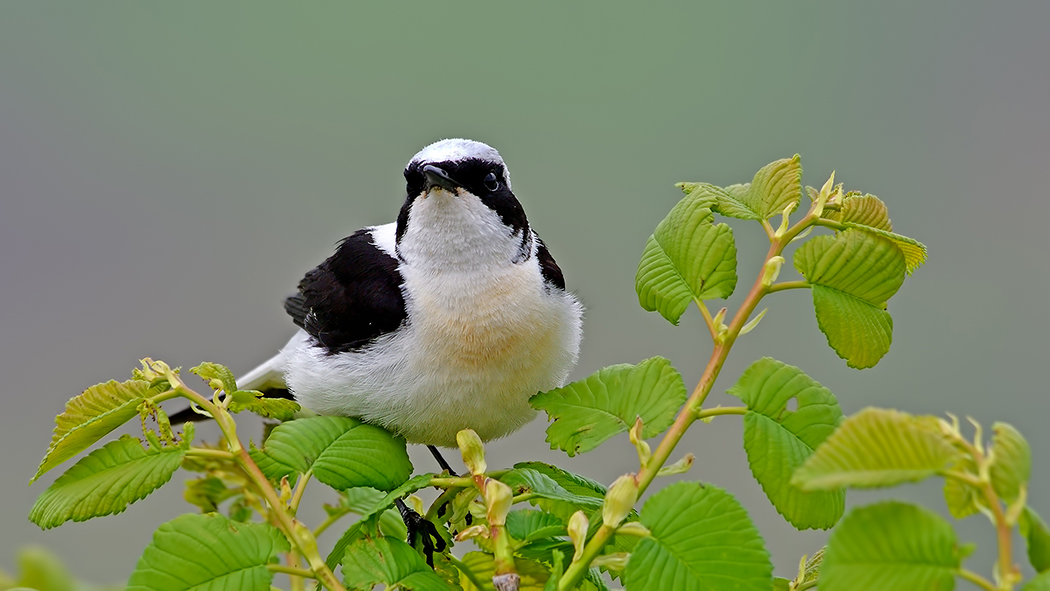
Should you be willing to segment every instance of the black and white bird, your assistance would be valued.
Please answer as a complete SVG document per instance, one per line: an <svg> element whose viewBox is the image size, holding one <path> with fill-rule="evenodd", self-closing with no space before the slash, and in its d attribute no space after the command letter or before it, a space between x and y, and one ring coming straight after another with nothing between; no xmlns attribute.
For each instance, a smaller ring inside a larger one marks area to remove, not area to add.
<svg viewBox="0 0 1050 591"><path fill-rule="evenodd" d="M427 146L411 159L404 171L407 196L395 223L361 229L341 242L334 254L302 278L298 293L288 298L284 307L300 330L277 355L238 381L242 389L286 390L305 408L323 415L353 416L385 428L413 443L454 448L457 432L470 427L485 441L502 437L522 427L535 416L528 402L531 395L562 385L576 363L581 339L583 307L566 289L562 272L528 221L525 212L512 191L510 175L498 151L483 143L461 139L447 139Z"/></svg>

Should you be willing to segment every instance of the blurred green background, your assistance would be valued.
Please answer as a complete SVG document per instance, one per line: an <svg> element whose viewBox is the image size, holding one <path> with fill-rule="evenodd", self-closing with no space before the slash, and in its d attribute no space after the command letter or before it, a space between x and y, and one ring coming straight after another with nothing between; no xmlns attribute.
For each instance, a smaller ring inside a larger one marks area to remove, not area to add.
<svg viewBox="0 0 1050 591"><path fill-rule="evenodd" d="M471 137L498 147L512 171L516 193L588 310L578 378L608 364L664 355L673 360L692 388L711 348L695 309L677 328L638 307L632 284L644 240L679 197L674 181L743 182L770 160L801 152L805 183L819 186L833 169L848 188L875 193L888 203L897 231L926 242L932 257L890 304L896 327L892 350L878 367L860 372L847 368L824 343L804 290L776 296L762 325L737 345L711 398L717 403L748 363L765 354L801 367L835 392L847 413L875 405L1012 422L1036 448L1031 502L1049 514L1047 346L1050 341L1047 172L1050 162L1050 3L1036 2L696 3L273 3L5 2L0 8L0 439L0 568L12 568L17 547L31 542L53 548L78 576L101 583L125 580L156 526L186 509L178 482L117 516L42 532L25 519L33 500L60 471L26 488L65 401L92 383L125 376L146 355L187 367L212 359L243 373L275 352L294 331L280 304L304 273L330 253L335 242L359 227L393 220L403 198L401 167L420 147L443 137ZM737 418L696 425L678 449L699 456L690 477L719 484L740 497L762 530L780 575L791 576L800 555L821 546L825 532L797 533L777 515L747 471ZM542 419L490 448L491 467L534 458L553 460L606 483L635 466L626 436L572 462L546 448ZM736 223L741 284L750 285L766 247L758 225ZM978 516L958 524L964 538L983 545L969 568L990 574L992 530ZM891 495L943 506L935 482L891 491L850 496L851 504ZM415 452L419 469L432 469L428 454Z"/></svg>

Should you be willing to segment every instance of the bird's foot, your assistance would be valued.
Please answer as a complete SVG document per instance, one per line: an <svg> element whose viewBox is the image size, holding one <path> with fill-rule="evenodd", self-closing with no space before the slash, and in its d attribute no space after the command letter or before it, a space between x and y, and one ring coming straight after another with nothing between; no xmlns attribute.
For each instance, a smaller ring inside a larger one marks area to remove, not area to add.
<svg viewBox="0 0 1050 591"><path fill-rule="evenodd" d="M415 548L417 539L421 542L423 552L428 565L433 568L433 556L435 552L443 552L447 546L445 540L440 534L435 525L417 512L408 507L400 498L395 504L400 513L408 531L407 543Z"/></svg>

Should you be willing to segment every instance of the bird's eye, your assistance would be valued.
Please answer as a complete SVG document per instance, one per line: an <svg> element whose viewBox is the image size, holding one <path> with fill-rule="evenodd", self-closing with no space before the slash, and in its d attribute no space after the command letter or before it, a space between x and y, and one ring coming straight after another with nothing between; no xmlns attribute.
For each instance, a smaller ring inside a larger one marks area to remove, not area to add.
<svg viewBox="0 0 1050 591"><path fill-rule="evenodd" d="M489 172L483 181L485 188L491 192L493 192L499 189L500 184L495 173L493 172Z"/></svg>

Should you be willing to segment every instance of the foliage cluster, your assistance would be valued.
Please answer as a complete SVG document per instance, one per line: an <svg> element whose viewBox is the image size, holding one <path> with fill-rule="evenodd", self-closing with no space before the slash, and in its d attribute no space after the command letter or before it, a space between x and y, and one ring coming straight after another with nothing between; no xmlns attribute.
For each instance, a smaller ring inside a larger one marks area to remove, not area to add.
<svg viewBox="0 0 1050 591"><path fill-rule="evenodd" d="M549 464L529 461L490 471L481 441L469 429L458 436L468 474L414 473L403 439L349 417L295 417L297 405L238 389L234 376L223 366L206 363L192 369L212 390L210 397L189 387L178 370L147 358L129 381L98 384L69 402L35 478L86 449L127 421L140 418L145 442L126 436L96 448L73 465L38 498L29 518L43 528L118 513L170 480L179 468L199 474L187 483L185 498L201 510L160 525L127 584L130 590L270 589L274 574L286 573L294 590L313 580L326 589L402 588L420 591L505 589L606 590L610 580L632 591L691 589L713 591L951 589L960 577L988 590L1009 591L1022 582L1010 534L1019 527L1038 576L1024 584L1024 591L1050 589L1050 531L1026 501L1032 453L1024 439L1012 426L996 422L990 442L976 423L973 437L964 437L958 421L871 407L845 418L834 394L796 367L768 357L755 361L728 390L740 406L704 406L734 342L755 328L767 310L755 313L764 297L790 289L810 289L818 326L835 352L852 368L872 368L890 349L893 325L886 303L927 257L923 244L893 232L886 205L874 195L846 191L831 178L819 189L802 186L799 156L763 166L750 183L719 187L705 183L680 183L685 196L656 228L645 246L635 279L639 302L675 324L694 303L709 329L713 347L700 381L690 393L670 361L658 357L601 369L587 378L533 397L532 405L548 414L547 442L571 456L592 451L625 431L637 454L637 468L607 486ZM782 518L798 529L834 529L827 547L802 558L797 576L776 578L762 536L733 495L711 483L678 482L653 493L639 509L639 500L659 476L685 473L696 460L692 453L671 462L677 444L692 424L729 416L743 420L743 444L752 473ZM982 512L995 528L1000 557L988 578L962 566L973 546L960 544L950 523L928 509L896 501L858 507L843 517L847 489L891 486L941 476L948 508L957 519ZM744 302L730 318L725 307L712 314L705 302L731 296L738 283L733 229L715 216L757 221L771 244ZM192 425L174 433L160 403L184 398L216 419L224 437L215 443L195 443ZM296 517L305 488L313 479L337 492L324 522L310 528ZM233 414L248 411L281 421L258 448L242 444ZM406 529L393 506L402 498L432 524L438 539L405 541ZM358 516L328 552L318 549L317 536L350 514ZM801 242L790 256L799 277L778 282L789 244ZM440 491L428 507L413 493L433 486ZM809 206L799 220L790 221L808 194ZM451 552L469 540L474 550ZM831 230L810 238L814 229Z"/></svg>

